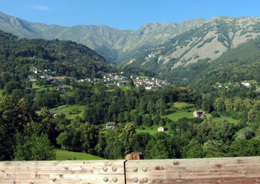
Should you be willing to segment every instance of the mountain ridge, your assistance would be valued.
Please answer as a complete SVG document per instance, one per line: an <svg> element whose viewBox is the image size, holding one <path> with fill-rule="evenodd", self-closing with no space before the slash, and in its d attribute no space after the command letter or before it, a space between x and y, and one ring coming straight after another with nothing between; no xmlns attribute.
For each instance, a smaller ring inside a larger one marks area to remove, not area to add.
<svg viewBox="0 0 260 184"><path fill-rule="evenodd" d="M162 43L166 40L178 34L204 22L204 19L196 19L187 21L180 23L174 23L168 22L160 24L158 23L149 23L144 25L137 30L120 30L104 25L78 25L70 27L54 25L50 25L39 23L31 23L22 19L2 13L0 15L0 24L3 31L9 32L19 37L32 38L52 39L71 40L85 45L95 50L105 57L110 63L121 63L125 58L125 53L132 53L141 48L152 47ZM151 29L153 25L157 25L159 29Z"/></svg>

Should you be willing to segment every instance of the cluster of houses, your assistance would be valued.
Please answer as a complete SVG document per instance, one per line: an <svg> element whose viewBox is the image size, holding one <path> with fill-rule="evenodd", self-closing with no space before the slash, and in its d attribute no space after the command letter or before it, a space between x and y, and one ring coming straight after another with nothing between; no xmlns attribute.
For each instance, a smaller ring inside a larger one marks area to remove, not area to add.
<svg viewBox="0 0 260 184"><path fill-rule="evenodd" d="M95 78L91 78L81 79L77 81L80 82L87 82L94 83L101 82L105 83L108 88L111 88L117 86L126 86L130 85L132 79L134 86L144 86L146 90L153 90L159 87L163 87L164 86L169 85L172 83L154 78L146 78L142 79L138 76L132 75L130 76L130 80L128 77L121 75L113 73L109 73L107 74L103 74L103 78L101 79Z"/></svg>
<svg viewBox="0 0 260 184"><path fill-rule="evenodd" d="M36 74L42 79L49 80L53 82L63 82L65 80L65 76L56 76L54 77L49 74L53 74L57 73L55 71L51 71L50 69L41 70L36 67L32 66L31 68L30 66L30 71L35 74ZM36 76L32 75L28 75L28 79L32 82L36 82L37 80Z"/></svg>
<svg viewBox="0 0 260 184"><path fill-rule="evenodd" d="M30 71L31 71L35 74L44 74L48 73L55 74L56 72L49 69L45 69L43 70L36 68L38 67L32 66L30 67Z"/></svg>
<svg viewBox="0 0 260 184"><path fill-rule="evenodd" d="M42 79L49 80L53 82L63 82L65 80L65 76L57 76L55 77L47 75L41 75L40 78ZM27 79L28 78L31 82L36 82L37 80L37 78L36 77L32 75L28 75Z"/></svg>
<svg viewBox="0 0 260 184"><path fill-rule="evenodd" d="M78 80L78 82L95 83L96 83L100 82L105 83L108 88L111 88L115 86L126 86L130 85L130 83L135 86L144 86L146 90L153 90L159 87L170 85L170 83L166 81L157 79L155 78L142 78L139 76L131 75L130 78L127 77L123 75L122 71L121 74L111 73L103 73L103 77L102 79L98 78L87 78ZM41 70L36 67L32 66L30 69L33 73L38 75L42 79L49 80L53 82L63 82L65 78L65 76L57 76L55 77L50 75L55 73L57 73L50 70L51 69ZM33 75L29 75L28 78L31 82L36 82L37 78Z"/></svg>
<svg viewBox="0 0 260 184"><path fill-rule="evenodd" d="M133 81L135 86L144 86L146 90L152 90L158 88L156 87L161 87L166 86L171 84L167 81L161 80L154 78L146 78L142 79L138 76L131 75L131 77L130 77Z"/></svg>
<svg viewBox="0 0 260 184"><path fill-rule="evenodd" d="M258 90L258 86L256 85L251 84L253 83L247 82L240 82L242 83L237 83L225 85L221 83L217 84L217 88L226 88L227 89L236 85L240 85L244 86L249 89L253 87L257 88Z"/></svg>

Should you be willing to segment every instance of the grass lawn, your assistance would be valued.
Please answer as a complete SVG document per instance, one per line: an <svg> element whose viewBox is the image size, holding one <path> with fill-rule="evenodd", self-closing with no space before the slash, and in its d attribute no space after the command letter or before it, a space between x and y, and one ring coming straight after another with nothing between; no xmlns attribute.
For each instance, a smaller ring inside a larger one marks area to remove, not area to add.
<svg viewBox="0 0 260 184"><path fill-rule="evenodd" d="M189 109L193 108L194 110L194 104L183 102L176 102L173 104L173 108L174 107L181 110L182 109Z"/></svg>
<svg viewBox="0 0 260 184"><path fill-rule="evenodd" d="M84 153L68 151L63 150L59 149L56 149L56 160L105 160L105 159L100 157Z"/></svg>
<svg viewBox="0 0 260 184"><path fill-rule="evenodd" d="M64 107L65 108L51 110L51 112L54 112L58 114L65 114L66 116L66 118L70 119L74 119L76 116L83 117L83 112L85 108L85 106L83 105L70 105L72 106L68 106Z"/></svg>
<svg viewBox="0 0 260 184"><path fill-rule="evenodd" d="M52 90L56 90L56 87L50 86L52 85L49 85L46 87L41 86L41 87L37 85L33 85L32 89L33 88L36 92L39 92L44 91L48 89Z"/></svg>
<svg viewBox="0 0 260 184"><path fill-rule="evenodd" d="M158 132L157 129L159 126L154 126L150 127L145 127L145 128L143 131L140 127L136 128L136 132L140 133L143 132L148 133L152 135L156 134Z"/></svg>
<svg viewBox="0 0 260 184"><path fill-rule="evenodd" d="M222 116L220 117L214 117L213 119L214 123L216 121L222 121L226 120L231 123L235 123L235 124L239 121L232 118L233 117Z"/></svg>
<svg viewBox="0 0 260 184"><path fill-rule="evenodd" d="M142 129L139 127L136 128L136 132L140 133L141 132L149 133L149 134L153 135L157 133L158 133L158 127L160 127L160 125L154 125L151 127L145 127L145 129ZM166 126L163 126L169 129L163 133L171 134L170 133L169 128L171 127L167 124Z"/></svg>
<svg viewBox="0 0 260 184"><path fill-rule="evenodd" d="M170 119L175 122L179 119L182 118L186 117L189 118L193 118L193 112L183 111L178 111L171 113L170 112L168 109L168 113L170 114L167 114L167 110L166 113L167 115L163 115L162 118L166 117Z"/></svg>
<svg viewBox="0 0 260 184"><path fill-rule="evenodd" d="M120 89L122 89L124 91L130 90L134 87L128 86L121 86Z"/></svg>

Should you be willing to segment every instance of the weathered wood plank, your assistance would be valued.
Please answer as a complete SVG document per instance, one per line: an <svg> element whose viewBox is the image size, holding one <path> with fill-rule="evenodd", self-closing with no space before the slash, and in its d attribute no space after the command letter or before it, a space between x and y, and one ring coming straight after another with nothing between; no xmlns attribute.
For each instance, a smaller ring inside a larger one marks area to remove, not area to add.
<svg viewBox="0 0 260 184"><path fill-rule="evenodd" d="M203 183L215 184L219 183L240 184L245 184L260 183L260 157L245 157L243 158L240 157L236 158L225 158L203 159L186 159L164 160L129 160L125 162L126 180L126 184L137 183L160 183L164 184L179 183L191 184L196 183Z"/></svg>
<svg viewBox="0 0 260 184"><path fill-rule="evenodd" d="M0 184L47 184L51 183L62 184L94 184L117 183L121 184L126 183L155 183L168 184L179 183L192 184L196 183L205 184L215 184L219 183L236 184L260 184L260 157L246 157L244 158L228 158L206 159L185 159L163 160L130 160L126 161L122 160L116 161L70 161L58 162L54 161L32 162L0 162Z"/></svg>
<svg viewBox="0 0 260 184"><path fill-rule="evenodd" d="M36 162L31 161L29 162L0 162L0 184L10 184L8 183L17 184L46 184L50 183L67 184L85 184L114 183L115 180L119 183L125 183L124 172L124 160L118 161L59 161L46 161Z"/></svg>

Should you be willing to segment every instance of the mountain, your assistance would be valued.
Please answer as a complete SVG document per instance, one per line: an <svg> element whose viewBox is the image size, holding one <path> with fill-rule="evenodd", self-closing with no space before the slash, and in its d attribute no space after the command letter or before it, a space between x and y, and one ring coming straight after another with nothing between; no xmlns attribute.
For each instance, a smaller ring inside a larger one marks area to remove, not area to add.
<svg viewBox="0 0 260 184"><path fill-rule="evenodd" d="M110 65L106 62L105 58L101 56L94 51L83 45L70 41L63 41L55 40L49 41L41 39L32 39L18 38L8 33L0 31L0 62L1 60L0 75L6 72L10 74L16 74L23 78L27 76L31 67L35 67L41 70L48 70L52 71L56 75L64 75L74 77L87 77L99 75L98 74L99 71L106 71L111 70Z"/></svg>
<svg viewBox="0 0 260 184"><path fill-rule="evenodd" d="M0 12L0 29L4 31L9 32L19 37L28 38L58 39L63 40L71 40L85 45L93 49L106 58L108 62L119 64L123 65L127 60L136 56L139 52L159 45L171 38L192 28L201 25L206 21L202 19L190 20L178 24L170 22L161 24L157 23L152 23L144 25L137 31L129 30L118 30L104 25L94 26L79 25L79 26L68 27L53 25L49 25L37 23L32 23Z"/></svg>
<svg viewBox="0 0 260 184"><path fill-rule="evenodd" d="M162 76L170 78L175 81L186 80L190 77L193 84L195 76L199 75L202 70L221 68L222 65L226 66L230 64L231 60L236 60L231 63L238 65L251 63L253 61L258 61L257 56L252 59L252 55L248 54L249 53L258 56L260 51L257 47L258 39L260 35L260 18L252 17L235 18L227 17L217 17L205 22L202 26L199 26L176 36L165 43L141 53L137 56L128 61L128 64L132 66L144 68L154 71Z"/></svg>
<svg viewBox="0 0 260 184"><path fill-rule="evenodd" d="M151 23L144 25L139 29L135 31L131 30L118 30L104 25L94 26L85 26L85 25L69 27L36 23L31 23L24 20L0 13L0 21L1 29L12 33L20 37L35 38L70 40L86 45L95 50L102 55L111 63L123 66L132 66L145 69L155 72L164 78L167 78L177 83L187 85L200 86L199 81L212 85L207 79L211 78L212 82L225 82L252 79L246 72L250 73L260 60L259 48L260 24L260 18L254 17L230 18L232 17L215 17L207 21L200 19L186 21L178 24L167 22L162 24L156 23ZM238 68L242 66L246 69L242 78ZM233 77L229 74L233 73ZM216 78L215 74L219 75Z"/></svg>

